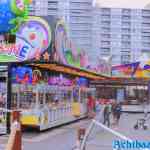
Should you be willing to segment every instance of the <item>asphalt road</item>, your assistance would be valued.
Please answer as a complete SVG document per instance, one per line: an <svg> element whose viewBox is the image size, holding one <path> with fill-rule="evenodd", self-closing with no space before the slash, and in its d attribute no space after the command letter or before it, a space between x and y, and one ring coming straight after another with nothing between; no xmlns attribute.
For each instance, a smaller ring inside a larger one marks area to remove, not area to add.
<svg viewBox="0 0 150 150"><path fill-rule="evenodd" d="M76 123L65 126L51 130L46 131L41 133L34 132L32 131L24 133L23 138L23 150L72 150L75 145L76 145L77 137L77 130L79 127L83 127L87 128L89 125L91 121L87 120L83 120ZM136 121L138 118L142 118L142 115L136 114L123 114L120 121L119 127L118 127L114 129L113 127L113 131L116 131L129 138L133 140L145 140L150 141L150 126L148 130L138 129L140 130L134 130L133 127L135 125ZM98 126L94 126L93 130L89 136L87 143L86 150L112 150L112 142L117 139L121 139L120 138L107 131L103 130L102 128ZM3 144L7 141L7 137L0 137L0 144L2 148L0 148L0 150L3 150L4 146ZM149 120L148 125L150 125L150 122Z"/></svg>

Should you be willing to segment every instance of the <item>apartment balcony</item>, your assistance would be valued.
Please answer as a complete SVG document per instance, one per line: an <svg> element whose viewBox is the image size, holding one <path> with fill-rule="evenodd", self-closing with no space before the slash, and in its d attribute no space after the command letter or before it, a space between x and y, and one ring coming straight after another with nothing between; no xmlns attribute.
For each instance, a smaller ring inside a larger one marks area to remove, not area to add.
<svg viewBox="0 0 150 150"><path fill-rule="evenodd" d="M145 30L150 30L150 25L148 26L144 26L144 24L141 28Z"/></svg>
<svg viewBox="0 0 150 150"><path fill-rule="evenodd" d="M79 25L74 25L70 24L70 28L73 32L73 30L84 31L90 31L91 30L91 26L87 25L83 25L77 24Z"/></svg>
<svg viewBox="0 0 150 150"><path fill-rule="evenodd" d="M122 45L121 48L124 49L131 49L131 45Z"/></svg>
<svg viewBox="0 0 150 150"><path fill-rule="evenodd" d="M141 29L141 31L142 35L146 35L144 36L148 35L149 37L150 33L150 29Z"/></svg>
<svg viewBox="0 0 150 150"><path fill-rule="evenodd" d="M104 47L108 48L111 47L111 42L109 41L105 42L102 42L100 43L101 47L106 48Z"/></svg>
<svg viewBox="0 0 150 150"><path fill-rule="evenodd" d="M142 23L150 23L150 16L148 17L144 17L143 15L142 19Z"/></svg>
<svg viewBox="0 0 150 150"><path fill-rule="evenodd" d="M122 30L122 33L128 35L132 34L131 33L131 30Z"/></svg>
<svg viewBox="0 0 150 150"><path fill-rule="evenodd" d="M131 9L122 9L122 15L125 16L130 16L131 14Z"/></svg>
<svg viewBox="0 0 150 150"><path fill-rule="evenodd" d="M56 10L48 10L48 15L52 15L57 16L58 15L58 11Z"/></svg>
<svg viewBox="0 0 150 150"><path fill-rule="evenodd" d="M100 36L101 40L104 41L109 41L110 43L111 39L110 37L106 37Z"/></svg>
<svg viewBox="0 0 150 150"><path fill-rule="evenodd" d="M81 16L73 16L75 17L71 16L70 19L72 21L90 21L91 23L91 17Z"/></svg>
<svg viewBox="0 0 150 150"><path fill-rule="evenodd" d="M145 43L150 42L150 38L142 38L142 42L144 43L147 42Z"/></svg>
<svg viewBox="0 0 150 150"><path fill-rule="evenodd" d="M70 3L87 3L85 4L89 3L87 4L92 4L92 1L90 0L70 0Z"/></svg>
<svg viewBox="0 0 150 150"><path fill-rule="evenodd" d="M48 8L57 9L58 8L58 4L56 3L48 3Z"/></svg>
<svg viewBox="0 0 150 150"><path fill-rule="evenodd" d="M92 16L90 12L79 13L75 11L76 12L72 12L71 10L70 15L70 17L91 17Z"/></svg>
<svg viewBox="0 0 150 150"><path fill-rule="evenodd" d="M144 42L142 43L142 47L146 48L150 48L150 41L148 42Z"/></svg>
<svg viewBox="0 0 150 150"><path fill-rule="evenodd" d="M110 15L111 13L111 8L100 8L101 13L106 15Z"/></svg>
<svg viewBox="0 0 150 150"><path fill-rule="evenodd" d="M131 25L129 23L128 25L122 24L122 26L120 27L130 29L131 27Z"/></svg>
<svg viewBox="0 0 150 150"><path fill-rule="evenodd" d="M101 52L100 54L102 58L105 57L110 56L112 54L110 52L106 53Z"/></svg>
<svg viewBox="0 0 150 150"><path fill-rule="evenodd" d="M75 10L83 10L87 11L87 12L92 10L90 6L89 4L89 6L83 5L81 4L83 3L80 3L76 5L70 5L70 8L68 9Z"/></svg>
<svg viewBox="0 0 150 150"><path fill-rule="evenodd" d="M146 17L150 16L150 10L142 10L142 16Z"/></svg>
<svg viewBox="0 0 150 150"><path fill-rule="evenodd" d="M131 40L131 36L129 35L122 35L121 38L122 41L130 41Z"/></svg>
<svg viewBox="0 0 150 150"><path fill-rule="evenodd" d="M125 15L121 16L122 22L129 22L131 20L131 16L130 15L128 16L123 16Z"/></svg>
<svg viewBox="0 0 150 150"><path fill-rule="evenodd" d="M70 19L70 23L73 24L73 23L78 24L91 24L90 20L89 19L89 18L85 19L78 19L80 20L76 19Z"/></svg>
<svg viewBox="0 0 150 150"><path fill-rule="evenodd" d="M109 28L111 27L102 27L101 29L101 33L104 34L110 34L111 29Z"/></svg>
<svg viewBox="0 0 150 150"><path fill-rule="evenodd" d="M69 36L73 39L80 39L87 38L91 38L91 35L79 34L81 35L72 34Z"/></svg>
<svg viewBox="0 0 150 150"><path fill-rule="evenodd" d="M111 19L112 18L102 17L100 18L101 22L110 21Z"/></svg>

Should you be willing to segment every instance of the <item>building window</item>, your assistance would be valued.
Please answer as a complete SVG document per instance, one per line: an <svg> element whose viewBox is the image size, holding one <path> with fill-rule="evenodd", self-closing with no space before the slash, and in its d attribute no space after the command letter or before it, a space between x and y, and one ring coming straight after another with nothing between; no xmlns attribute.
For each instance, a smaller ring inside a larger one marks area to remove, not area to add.
<svg viewBox="0 0 150 150"><path fill-rule="evenodd" d="M102 27L102 31L106 32L110 32L110 28L106 27Z"/></svg>
<svg viewBox="0 0 150 150"><path fill-rule="evenodd" d="M122 41L126 40L130 40L131 36L129 35L122 35L121 39L122 37Z"/></svg>
<svg viewBox="0 0 150 150"><path fill-rule="evenodd" d="M121 62L122 64L126 64L130 63L131 56L129 55L121 55Z"/></svg>
<svg viewBox="0 0 150 150"><path fill-rule="evenodd" d="M131 31L131 29L129 28L122 28L122 32L125 33L130 33Z"/></svg>
<svg viewBox="0 0 150 150"><path fill-rule="evenodd" d="M101 44L104 45L110 45L110 41L101 41Z"/></svg>
<svg viewBox="0 0 150 150"><path fill-rule="evenodd" d="M111 9L109 8L101 8L101 13L106 15L110 15L111 13Z"/></svg>
<svg viewBox="0 0 150 150"><path fill-rule="evenodd" d="M131 24L131 22L122 21L122 25L126 26L130 26Z"/></svg>
<svg viewBox="0 0 150 150"><path fill-rule="evenodd" d="M131 16L124 16L123 14L122 19L123 20L130 20L131 18Z"/></svg>
<svg viewBox="0 0 150 150"><path fill-rule="evenodd" d="M150 10L144 10L143 8L142 13L143 16L148 16L146 15L150 16Z"/></svg>
<svg viewBox="0 0 150 150"><path fill-rule="evenodd" d="M110 21L103 21L102 20L101 25L105 27L106 26L110 26Z"/></svg>
<svg viewBox="0 0 150 150"><path fill-rule="evenodd" d="M122 14L126 15L127 13L127 15L131 13L131 9L122 9Z"/></svg>
<svg viewBox="0 0 150 150"><path fill-rule="evenodd" d="M110 38L111 37L110 34L101 34L101 38Z"/></svg>

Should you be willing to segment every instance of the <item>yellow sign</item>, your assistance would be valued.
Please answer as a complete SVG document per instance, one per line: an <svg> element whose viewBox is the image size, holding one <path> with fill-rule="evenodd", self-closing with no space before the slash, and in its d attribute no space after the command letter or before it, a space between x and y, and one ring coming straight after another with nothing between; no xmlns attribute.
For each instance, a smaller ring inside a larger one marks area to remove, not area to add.
<svg viewBox="0 0 150 150"><path fill-rule="evenodd" d="M73 116L78 117L81 115L80 103L76 102L73 102L72 105L72 112Z"/></svg>

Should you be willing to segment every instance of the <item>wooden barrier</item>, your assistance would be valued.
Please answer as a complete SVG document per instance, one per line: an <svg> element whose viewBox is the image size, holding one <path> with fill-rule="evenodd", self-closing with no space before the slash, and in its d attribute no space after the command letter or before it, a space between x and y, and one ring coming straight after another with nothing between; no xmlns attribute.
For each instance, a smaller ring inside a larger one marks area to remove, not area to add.
<svg viewBox="0 0 150 150"><path fill-rule="evenodd" d="M12 114L12 120L11 131L8 141L6 148L6 150L21 150L22 148L22 140L21 135L22 137L21 132L20 117L20 112L18 111L13 111Z"/></svg>

